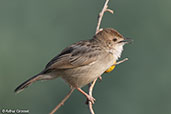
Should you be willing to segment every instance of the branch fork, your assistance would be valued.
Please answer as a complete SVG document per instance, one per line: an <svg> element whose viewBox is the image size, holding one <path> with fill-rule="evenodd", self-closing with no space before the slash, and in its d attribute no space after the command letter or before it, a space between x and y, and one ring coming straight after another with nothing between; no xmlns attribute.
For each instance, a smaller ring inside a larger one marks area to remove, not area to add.
<svg viewBox="0 0 171 114"><path fill-rule="evenodd" d="M109 9L108 8L108 4L109 0L106 0L106 1L102 10L99 14L98 16L98 20L96 30L96 35L98 33L100 29L99 30L100 27L100 23L101 25L102 18L105 12L109 12L113 14L115 12L113 10Z"/></svg>

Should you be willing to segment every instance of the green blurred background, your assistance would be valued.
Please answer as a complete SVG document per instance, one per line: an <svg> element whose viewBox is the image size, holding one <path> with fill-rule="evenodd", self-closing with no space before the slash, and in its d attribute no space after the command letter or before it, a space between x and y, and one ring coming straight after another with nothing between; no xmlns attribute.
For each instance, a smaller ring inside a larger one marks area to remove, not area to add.
<svg viewBox="0 0 171 114"><path fill-rule="evenodd" d="M31 114L48 114L59 102L69 90L69 88L62 79L58 79L50 81L39 82L35 83L24 91L19 94L14 94L13 90L21 83L30 77L41 71L51 58L52 58L64 48L69 45L80 40L89 39L94 35L97 21L97 15L101 10L105 0L1 0L0 3L0 110L5 109L28 109ZM112 73L104 74L102 82L97 82L93 92L96 99L97 100L94 106L94 110L98 114L171 114L171 50L171 39L170 35L171 31L171 0L111 0L109 3L109 7L115 11L115 14L105 13L101 27L111 27L116 29L126 37L134 39L133 43L125 46L125 49L122 55L122 59L128 57L129 61L118 65ZM76 90L65 104L65 105L56 112L58 114L88 114L89 110L85 104L85 97ZM83 87L86 92L88 87Z"/></svg>

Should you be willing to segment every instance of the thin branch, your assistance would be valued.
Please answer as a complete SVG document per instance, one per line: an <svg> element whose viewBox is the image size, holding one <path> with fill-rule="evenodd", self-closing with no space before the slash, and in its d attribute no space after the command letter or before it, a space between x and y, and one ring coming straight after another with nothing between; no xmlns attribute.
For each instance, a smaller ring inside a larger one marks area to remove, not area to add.
<svg viewBox="0 0 171 114"><path fill-rule="evenodd" d="M122 63L128 60L128 58L126 58L122 60L115 63L114 65L117 65Z"/></svg>
<svg viewBox="0 0 171 114"><path fill-rule="evenodd" d="M102 10L99 14L98 19L96 30L96 34L101 30L100 27L100 23L101 25L102 18L105 12L109 12L113 14L113 10L109 9L108 8L108 4L109 0L106 0L104 6ZM97 80L96 78L92 83L89 88L89 95L92 96L92 92L95 84ZM93 108L92 103L90 101L88 103L90 112L92 113L90 114L95 114Z"/></svg>
<svg viewBox="0 0 171 114"><path fill-rule="evenodd" d="M63 104L64 106L65 101L69 98L74 90L74 88L72 88L62 101L48 114L54 114Z"/></svg>
<svg viewBox="0 0 171 114"><path fill-rule="evenodd" d="M110 9L106 9L106 12L109 12L113 14L114 12L114 11Z"/></svg>
<svg viewBox="0 0 171 114"><path fill-rule="evenodd" d="M102 18L104 14L104 12L108 11L109 12L113 14L113 10L109 9L108 8L108 4L109 0L106 0L106 1L102 10L99 14L98 19L96 30L96 34L99 32L100 26L102 19Z"/></svg>
<svg viewBox="0 0 171 114"><path fill-rule="evenodd" d="M89 88L89 95L92 96L92 92L95 84L97 80L97 77L92 83ZM91 114L95 114L92 106L93 105L90 101L89 103L89 109L91 113Z"/></svg>

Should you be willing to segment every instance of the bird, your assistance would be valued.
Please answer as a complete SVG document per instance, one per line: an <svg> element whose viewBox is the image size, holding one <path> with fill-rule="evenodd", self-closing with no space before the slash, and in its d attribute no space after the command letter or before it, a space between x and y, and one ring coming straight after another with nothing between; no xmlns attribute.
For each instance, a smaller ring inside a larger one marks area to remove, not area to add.
<svg viewBox="0 0 171 114"><path fill-rule="evenodd" d="M123 37L118 31L112 28L104 28L104 29L100 31L91 38L91 39L87 40L83 40L75 43L69 46L64 49L48 63L42 71L36 75L27 80L17 87L14 91L18 93L19 92L30 85L34 82L41 80L51 80L60 77L67 83L68 83L71 88L71 89L75 89L82 93L90 102L94 103L95 99L95 98L89 95L81 89L81 88L90 83L97 78L102 75L106 70L107 73L109 69L114 67L114 63L120 58L123 50L123 46L128 43L132 41L131 39Z"/></svg>

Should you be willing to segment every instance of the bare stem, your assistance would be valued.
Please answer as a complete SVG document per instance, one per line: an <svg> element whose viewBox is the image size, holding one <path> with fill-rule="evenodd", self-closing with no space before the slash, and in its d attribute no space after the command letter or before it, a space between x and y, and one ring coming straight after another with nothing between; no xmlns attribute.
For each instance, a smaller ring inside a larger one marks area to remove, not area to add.
<svg viewBox="0 0 171 114"><path fill-rule="evenodd" d="M92 83L89 88L89 95L92 96L92 92L95 84L97 80L97 77ZM93 105L89 100L89 109L91 113L91 114L95 114L92 106Z"/></svg>
<svg viewBox="0 0 171 114"><path fill-rule="evenodd" d="M113 10L109 9L108 8L108 4L109 0L106 0L104 6L102 10L99 14L98 19L96 30L96 35L100 30L100 26L102 19L103 16L105 12L109 12L113 14ZM89 95L92 96L92 92L95 84L97 80L96 78L92 83L89 88ZM93 108L92 103L90 101L88 103L90 112L92 113L90 114L95 114Z"/></svg>
<svg viewBox="0 0 171 114"><path fill-rule="evenodd" d="M48 114L54 114L63 104L64 106L65 101L69 98L74 90L74 88L72 88L62 101Z"/></svg>
<svg viewBox="0 0 171 114"><path fill-rule="evenodd" d="M109 0L106 0L106 1L102 10L99 14L98 16L98 20L96 30L96 35L98 33L100 29L100 25L102 20L102 18L104 14L104 12L108 11L109 12L113 14L113 10L109 9L108 8L108 4Z"/></svg>
<svg viewBox="0 0 171 114"><path fill-rule="evenodd" d="M114 65L117 65L122 63L128 60L128 58L126 58L122 60L115 63Z"/></svg>

